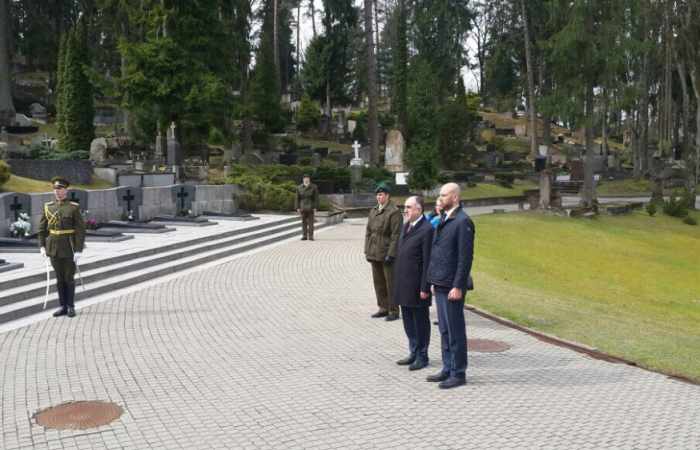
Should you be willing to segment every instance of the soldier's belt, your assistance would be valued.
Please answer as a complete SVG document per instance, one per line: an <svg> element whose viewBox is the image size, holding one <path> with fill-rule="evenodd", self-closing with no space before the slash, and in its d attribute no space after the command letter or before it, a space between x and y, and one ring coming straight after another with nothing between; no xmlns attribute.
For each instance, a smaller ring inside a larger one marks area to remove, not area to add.
<svg viewBox="0 0 700 450"><path fill-rule="evenodd" d="M74 234L75 230L71 229L63 230L54 230L52 229L48 232L52 235L67 235Z"/></svg>

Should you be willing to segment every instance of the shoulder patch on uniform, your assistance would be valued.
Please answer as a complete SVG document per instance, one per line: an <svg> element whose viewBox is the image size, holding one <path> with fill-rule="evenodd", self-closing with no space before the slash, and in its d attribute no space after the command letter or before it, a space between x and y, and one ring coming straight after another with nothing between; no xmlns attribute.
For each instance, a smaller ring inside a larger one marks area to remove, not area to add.
<svg viewBox="0 0 700 450"><path fill-rule="evenodd" d="M80 206L79 203L75 202L72 202L71 200L70 204L76 206Z"/></svg>
<svg viewBox="0 0 700 450"><path fill-rule="evenodd" d="M49 201L51 202L46 202L45 205L53 205L54 203L54 201Z"/></svg>

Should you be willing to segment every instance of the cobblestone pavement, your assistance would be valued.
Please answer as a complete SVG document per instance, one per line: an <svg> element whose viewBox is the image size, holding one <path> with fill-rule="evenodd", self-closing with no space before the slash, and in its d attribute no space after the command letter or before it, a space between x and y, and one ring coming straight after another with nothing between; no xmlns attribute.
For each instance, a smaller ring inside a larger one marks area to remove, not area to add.
<svg viewBox="0 0 700 450"><path fill-rule="evenodd" d="M468 317L469 337L503 340L513 346L507 353L470 353L467 386L444 392L423 378L439 368L439 340L434 328L430 369L411 373L393 362L406 354L402 324L368 318L375 309L369 267L362 255L363 224L355 221L320 231L315 242L290 242L199 271L187 273L81 309L76 319L50 319L0 334L1 449L80 449L339 448L579 448L700 449L700 388L628 366L595 360L472 315ZM85 431L50 431L34 423L33 416L38 409L78 400L114 401L125 409L121 418L109 425Z"/></svg>

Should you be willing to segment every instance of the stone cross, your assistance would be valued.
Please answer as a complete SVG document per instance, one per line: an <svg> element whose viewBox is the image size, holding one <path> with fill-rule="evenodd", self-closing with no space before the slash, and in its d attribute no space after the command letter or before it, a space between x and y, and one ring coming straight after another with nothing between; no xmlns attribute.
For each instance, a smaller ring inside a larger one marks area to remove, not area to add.
<svg viewBox="0 0 700 450"><path fill-rule="evenodd" d="M355 155L355 159L359 159L359 150L361 149L361 145L357 142L359 141L354 141L352 148L354 149Z"/></svg>
<svg viewBox="0 0 700 450"><path fill-rule="evenodd" d="M189 194L185 191L184 187L180 187L180 192L176 195L180 200L180 210L184 212L185 206L185 199Z"/></svg>
<svg viewBox="0 0 700 450"><path fill-rule="evenodd" d="M127 210L130 211L132 210L131 205L131 201L135 199L135 198L131 193L130 189L127 189L126 193L127 194L121 198L127 202Z"/></svg>
<svg viewBox="0 0 700 450"><path fill-rule="evenodd" d="M172 121L170 127L170 134L169 138L174 140L175 138L176 140L176 133L175 135L176 126L174 121Z"/></svg>
<svg viewBox="0 0 700 450"><path fill-rule="evenodd" d="M10 206L10 208L14 213L14 218L16 222L19 218L19 214L22 208L22 204L18 201L18 196L14 196L13 198L13 202Z"/></svg>

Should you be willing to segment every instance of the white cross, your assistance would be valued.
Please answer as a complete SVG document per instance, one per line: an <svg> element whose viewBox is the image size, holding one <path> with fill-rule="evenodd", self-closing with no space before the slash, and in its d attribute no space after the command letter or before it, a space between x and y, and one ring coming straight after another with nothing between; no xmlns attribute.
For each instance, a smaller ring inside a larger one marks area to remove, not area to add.
<svg viewBox="0 0 700 450"><path fill-rule="evenodd" d="M355 159L359 159L359 151L361 147L361 145L357 142L359 141L354 141L352 148L354 149L355 155Z"/></svg>
<svg viewBox="0 0 700 450"><path fill-rule="evenodd" d="M176 126L174 121L172 121L170 126L171 134L171 138L174 139L176 138L175 132Z"/></svg>

